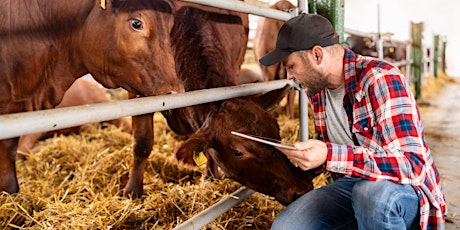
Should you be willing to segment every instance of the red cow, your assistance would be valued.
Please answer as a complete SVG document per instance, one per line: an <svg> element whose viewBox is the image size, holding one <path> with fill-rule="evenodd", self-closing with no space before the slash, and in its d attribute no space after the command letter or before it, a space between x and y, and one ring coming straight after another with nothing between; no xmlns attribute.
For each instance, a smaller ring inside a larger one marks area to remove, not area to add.
<svg viewBox="0 0 460 230"><path fill-rule="evenodd" d="M82 78L78 78L65 93L61 102L55 107L57 108L99 103L112 101L106 92L106 90L101 87L95 81ZM94 125L93 123L85 125L58 130L26 135L20 137L19 141L18 150L20 152L30 152L34 153L40 150L38 148L33 148L34 144L39 140L52 137L57 134L63 134L78 133L83 130L89 125ZM126 132L131 132L131 125L125 118L116 119L106 122L119 127Z"/></svg>
<svg viewBox="0 0 460 230"><path fill-rule="evenodd" d="M20 112L53 108L61 101L65 92L77 78L89 73L100 83L108 88L121 87L136 95L149 96L183 91L183 87L176 75L169 34L172 26L174 5L171 0L114 0L110 1L88 0L74 1L54 0L40 1L26 0L20 1L0 0L0 93L0 114ZM15 158L19 137L0 141L0 191L15 193L20 191L16 175ZM135 159L149 151L153 141L153 115L133 117L133 129L135 140ZM132 174L130 180L142 180L142 176ZM139 165L134 164L132 172L143 171L138 169ZM129 190L142 190L142 188L130 187Z"/></svg>
<svg viewBox="0 0 460 230"><path fill-rule="evenodd" d="M181 161L189 165L195 165L193 158L194 154L202 152L207 156L207 173L218 176L217 168L220 167L227 176L236 180L249 187L266 194L274 196L282 203L287 204L299 196L312 189L312 180L315 172L303 172L292 165L286 156L272 147L252 141L248 141L231 134L231 130L280 140L279 127L275 118L268 110L272 105L277 105L290 89L289 85L283 89L270 92L261 96L239 98L176 109L163 112L170 128L176 133L190 136L187 140L176 149L176 157ZM175 18L175 24L171 32L172 46L175 53L176 69L179 77L183 82L187 91L209 88L237 85L240 68L243 61L247 43L247 15L229 11L186 4L176 11Z"/></svg>
<svg viewBox="0 0 460 230"><path fill-rule="evenodd" d="M184 161L193 164L192 154L203 152L208 160L208 169L213 171L215 175L217 167L221 168L225 175L254 190L274 197L282 204L287 205L313 188L312 180L323 171L319 170L303 171L292 164L285 155L274 147L238 137L229 133L233 131L258 136L266 137L271 139L280 140L279 129L277 121L267 109L271 105L276 105L280 100L290 89L286 87L283 92L273 91L262 96L250 98L238 98L225 101L217 108L209 113L209 117L204 125L179 146L175 153Z"/></svg>
<svg viewBox="0 0 460 230"><path fill-rule="evenodd" d="M263 56L272 50L276 48L276 40L278 32L281 27L284 23L284 21L268 18L260 17L258 21L257 27L253 43L254 56L257 61ZM265 81L275 80L280 79L286 79L286 72L284 66L279 63L275 64L271 66L265 66L258 63L261 68L263 77ZM293 4L286 0L281 0L270 6L270 8L287 12L295 8L296 8ZM288 96L287 112L290 118L293 119L295 112L294 113L295 108L294 104L295 96L295 91L292 91Z"/></svg>

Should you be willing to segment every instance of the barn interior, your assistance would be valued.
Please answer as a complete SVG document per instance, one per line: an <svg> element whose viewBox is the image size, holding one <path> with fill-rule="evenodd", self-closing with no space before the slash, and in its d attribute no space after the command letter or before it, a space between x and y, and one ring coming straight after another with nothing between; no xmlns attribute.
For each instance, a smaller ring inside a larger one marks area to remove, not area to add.
<svg viewBox="0 0 460 230"><path fill-rule="evenodd" d="M241 184L228 178L210 179L204 175L204 165L191 168L178 163L173 153L176 146L180 145L186 138L175 133L168 127L161 113L154 113L155 139L153 149L148 161L144 178L144 195L138 199L123 198L122 190L127 181L132 163L133 142L131 134L123 131L120 127L105 123L95 126L91 126L84 131L67 135L59 134L36 143L39 152L18 152L22 157L17 160L16 166L21 190L18 194L0 193L0 229L173 229L223 199L230 197L233 192L241 188ZM276 216L284 207L272 197L259 193L255 193L206 225L203 229L268 229ZM418 100L422 106L422 114L431 112L430 101L448 84L458 84L456 80L440 69L436 74L427 73L421 89L423 93ZM281 129L280 134L285 144L292 144L299 139L299 114L295 113L296 119L291 119L284 108L277 119ZM251 48L251 38L243 66L260 74L260 70ZM106 91L112 100L127 100L127 91L118 89ZM315 188L328 184L328 173L316 177L314 182ZM458 217L454 211L447 220L460 228ZM310 138L314 138L313 121L308 124ZM269 2L253 1L248 2L262 6L268 6ZM288 102L285 98L280 106L286 107ZM294 103L298 112L298 103Z"/></svg>

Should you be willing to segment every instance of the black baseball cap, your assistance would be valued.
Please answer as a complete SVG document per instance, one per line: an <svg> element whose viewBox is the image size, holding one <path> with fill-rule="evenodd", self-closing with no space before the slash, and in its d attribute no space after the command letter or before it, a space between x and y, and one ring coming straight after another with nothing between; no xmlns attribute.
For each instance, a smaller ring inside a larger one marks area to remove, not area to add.
<svg viewBox="0 0 460 230"><path fill-rule="evenodd" d="M263 66L269 66L274 64L283 60L293 52L301 50L308 50L317 45L324 47L339 43L339 35L334 30L332 25L329 20L322 16L317 14L301 14L290 19L280 28L277 39L276 48L258 60Z"/></svg>

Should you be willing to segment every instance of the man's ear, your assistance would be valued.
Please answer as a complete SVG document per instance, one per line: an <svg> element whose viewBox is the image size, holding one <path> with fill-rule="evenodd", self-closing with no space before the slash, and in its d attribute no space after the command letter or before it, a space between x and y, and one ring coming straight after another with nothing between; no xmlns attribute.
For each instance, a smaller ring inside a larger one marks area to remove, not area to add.
<svg viewBox="0 0 460 230"><path fill-rule="evenodd" d="M323 49L319 46L314 46L312 49L313 58L316 64L318 65L322 63L323 57Z"/></svg>

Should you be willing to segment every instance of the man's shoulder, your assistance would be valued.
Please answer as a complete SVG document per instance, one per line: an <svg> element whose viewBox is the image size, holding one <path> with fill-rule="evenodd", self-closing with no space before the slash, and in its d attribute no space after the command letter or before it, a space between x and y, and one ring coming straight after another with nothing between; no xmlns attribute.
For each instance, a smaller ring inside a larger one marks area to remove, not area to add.
<svg viewBox="0 0 460 230"><path fill-rule="evenodd" d="M385 82L384 78L391 78L395 77L399 79L402 75L399 69L393 65L388 61L373 57L356 54L351 51L347 51L345 57L345 65L346 75L345 73L347 85L354 85L361 89L370 87L370 86L375 84L379 84L378 82L382 80Z"/></svg>

